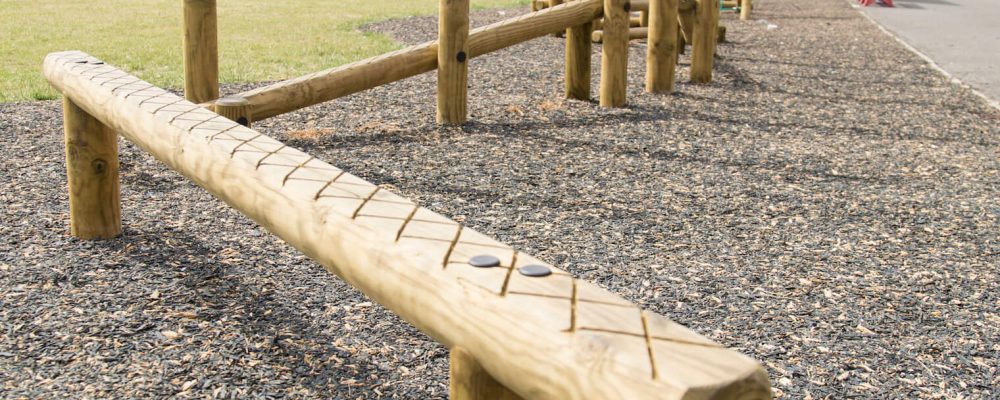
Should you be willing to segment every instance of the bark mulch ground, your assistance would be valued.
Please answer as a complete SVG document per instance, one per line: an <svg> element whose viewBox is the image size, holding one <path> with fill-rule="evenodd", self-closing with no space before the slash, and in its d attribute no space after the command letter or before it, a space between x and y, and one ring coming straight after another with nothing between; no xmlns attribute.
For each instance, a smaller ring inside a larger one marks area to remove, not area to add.
<svg viewBox="0 0 1000 400"><path fill-rule="evenodd" d="M686 84L689 57L682 57L676 95L642 95L643 43L631 44L629 108L608 111L591 102L562 101L562 39L547 37L471 61L470 125L456 130L434 126L434 74L427 74L258 124L261 130L543 258L682 323L767 365L777 398L994 398L998 397L1000 266L1000 113L940 75L864 19L844 1L759 0L751 22L724 15L731 42L720 46L715 81L709 85ZM121 145L124 237L106 242L82 242L69 237L59 102L0 104L0 396L7 398L444 398L447 394L447 351L215 199L127 143ZM434 18L411 18L368 26L411 44L435 36ZM476 12L476 25L523 13L523 9Z"/></svg>

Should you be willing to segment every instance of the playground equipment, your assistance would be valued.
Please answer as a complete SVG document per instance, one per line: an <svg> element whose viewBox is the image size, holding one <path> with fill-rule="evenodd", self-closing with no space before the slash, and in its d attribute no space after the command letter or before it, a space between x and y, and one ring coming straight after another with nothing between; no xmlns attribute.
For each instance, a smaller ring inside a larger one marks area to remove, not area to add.
<svg viewBox="0 0 1000 400"><path fill-rule="evenodd" d="M694 0L680 0L678 5L679 19L682 29L678 31L678 46L679 53L683 53L685 45L692 42L692 38L685 33L693 31L696 20L693 15L699 4ZM644 39L648 37L648 31L643 28L649 25L648 12L649 3L644 0L634 0L632 10L640 13L638 17L633 17L629 35L630 40L637 39ZM751 0L727 0L718 3L720 11L735 11L740 13L741 21L750 19ZM603 33L600 19L595 24L595 28L592 38L595 43L603 43ZM717 26L717 42L725 42L725 26ZM537 8L547 8L550 0L537 0L532 4Z"/></svg>
<svg viewBox="0 0 1000 400"><path fill-rule="evenodd" d="M457 399L495 398L498 392L525 399L770 399L767 375L757 362L727 349L655 313L642 310L622 298L405 199L80 52L50 53L42 67L47 80L64 95L72 232L82 238L105 238L120 235L116 132L263 226L452 350L452 396Z"/></svg>
<svg viewBox="0 0 1000 400"><path fill-rule="evenodd" d="M599 102L603 107L621 107L625 105L629 14L633 4L630 0L576 0L472 30L468 28L468 0L441 1L438 40L429 42L234 95L246 101L246 121L261 120L433 70L438 69L438 123L461 124L466 120L467 60L535 38L559 32L566 32L565 96L569 99L590 100L590 41L595 19L602 19L602 48ZM218 69L215 0L185 0L185 56L186 98L209 108L214 107L218 91ZM652 93L672 92L677 46L675 35L651 28L655 38L647 53L646 90ZM710 83L715 42L711 40L693 44L692 82ZM647 10L658 6L656 16L647 17L649 26L671 27L677 18L677 0L634 0ZM700 0L707 4L697 16L701 23L688 29L695 32L693 41L714 36L718 10L711 12L719 0Z"/></svg>
<svg viewBox="0 0 1000 400"><path fill-rule="evenodd" d="M211 89L186 92L188 101L81 52L50 53L42 70L49 82L63 94L72 234L83 239L111 238L121 234L116 132L255 221L451 350L451 395L453 399L770 399L768 376L757 362L570 274L249 128L254 118L263 118L438 68L438 119L448 123L464 120L465 60L517 42L567 29L567 97L589 97L590 26L595 17L604 16L607 36L602 61L601 105L623 105L629 3L619 0L579 0L468 32L468 1L442 0L440 40L215 101ZM651 0L646 90L653 92L669 91L673 81L676 1ZM211 83L214 45L203 43L213 37L214 9L213 1L185 0L186 44L185 58L186 74L192 85Z"/></svg>

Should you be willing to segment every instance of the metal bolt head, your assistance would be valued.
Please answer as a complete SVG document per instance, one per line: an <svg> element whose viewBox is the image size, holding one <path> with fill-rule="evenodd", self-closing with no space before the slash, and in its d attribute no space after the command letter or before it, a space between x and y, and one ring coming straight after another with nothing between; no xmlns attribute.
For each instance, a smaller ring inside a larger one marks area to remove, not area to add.
<svg viewBox="0 0 1000 400"><path fill-rule="evenodd" d="M522 275L530 277L542 277L550 275L552 272L550 268L544 265L536 264L530 264L532 265L527 265L520 268L518 270Z"/></svg>
<svg viewBox="0 0 1000 400"><path fill-rule="evenodd" d="M463 62L467 59L467 55L464 51L460 51L459 53L458 51L456 58L458 62Z"/></svg>
<svg viewBox="0 0 1000 400"><path fill-rule="evenodd" d="M624 5L624 11L626 12L630 12L631 8L631 4L630 2L626 2Z"/></svg>
<svg viewBox="0 0 1000 400"><path fill-rule="evenodd" d="M474 267L481 268L487 268L496 267L500 265L500 261L497 257L490 255L478 255L473 257L468 260L468 264Z"/></svg>

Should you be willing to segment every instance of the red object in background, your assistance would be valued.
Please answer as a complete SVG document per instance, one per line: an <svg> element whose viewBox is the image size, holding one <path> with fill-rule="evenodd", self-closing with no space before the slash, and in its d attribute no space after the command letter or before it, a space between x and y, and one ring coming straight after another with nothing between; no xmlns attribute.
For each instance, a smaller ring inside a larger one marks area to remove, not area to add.
<svg viewBox="0 0 1000 400"><path fill-rule="evenodd" d="M864 6L869 6L875 2L875 0L859 0L859 3ZM894 7L892 0L879 0L884 6L889 7Z"/></svg>

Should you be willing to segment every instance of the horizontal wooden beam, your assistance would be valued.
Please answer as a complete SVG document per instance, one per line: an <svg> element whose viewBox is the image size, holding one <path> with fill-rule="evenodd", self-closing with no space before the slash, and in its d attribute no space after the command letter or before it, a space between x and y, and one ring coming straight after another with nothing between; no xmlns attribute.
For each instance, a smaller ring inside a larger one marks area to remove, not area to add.
<svg viewBox="0 0 1000 400"><path fill-rule="evenodd" d="M648 34L648 27L629 27L628 40L643 39L647 38ZM592 41L595 43L602 43L604 35L604 30L595 30L592 34Z"/></svg>
<svg viewBox="0 0 1000 400"><path fill-rule="evenodd" d="M570 274L269 137L234 122L80 52L50 53L42 69L51 84L92 116L255 221L449 348L465 349L495 381L526 399L769 399L768 375L757 362L714 342L655 313L641 309L622 298Z"/></svg>
<svg viewBox="0 0 1000 400"><path fill-rule="evenodd" d="M365 90L433 70L437 67L438 41L431 41L382 55L299 77L235 95L249 100L255 121L261 120ZM467 44L469 56L474 57L490 53L535 38L562 31L570 27L590 22L602 14L602 0L579 0L478 28L470 31Z"/></svg>

